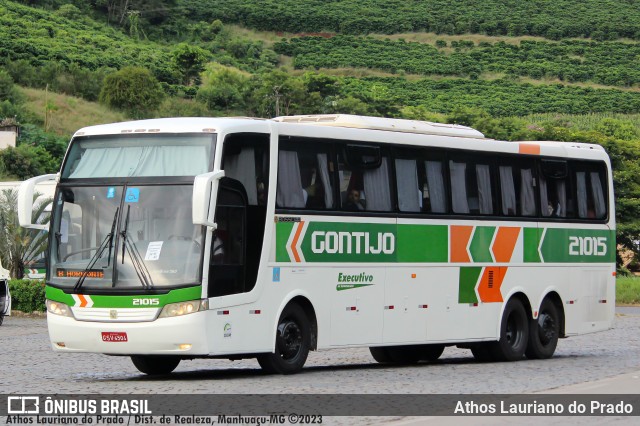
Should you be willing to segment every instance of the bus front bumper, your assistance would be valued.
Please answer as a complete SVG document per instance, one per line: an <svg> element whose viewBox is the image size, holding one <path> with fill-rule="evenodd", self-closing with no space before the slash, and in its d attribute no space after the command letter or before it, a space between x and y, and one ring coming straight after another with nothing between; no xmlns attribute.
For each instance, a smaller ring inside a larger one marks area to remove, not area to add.
<svg viewBox="0 0 640 426"><path fill-rule="evenodd" d="M144 354L149 355L177 355L192 356L209 354L206 335L206 316L204 311L192 314L170 318L162 318L147 322L103 322L79 321L72 318L48 313L47 318L49 335L53 350L61 352L88 352L118 355Z"/></svg>

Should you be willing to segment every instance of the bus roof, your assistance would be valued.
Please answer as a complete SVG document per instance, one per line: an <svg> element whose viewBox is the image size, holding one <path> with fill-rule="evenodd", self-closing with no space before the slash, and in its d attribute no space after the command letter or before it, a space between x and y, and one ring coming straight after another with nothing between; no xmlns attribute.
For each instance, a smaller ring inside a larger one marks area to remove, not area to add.
<svg viewBox="0 0 640 426"><path fill-rule="evenodd" d="M334 115L311 115L283 116L274 118L274 121L289 123L306 124L320 126L330 126L399 132L461 137L484 138L482 133L470 127L453 124L447 124L424 121L362 116L343 114L336 114Z"/></svg>
<svg viewBox="0 0 640 426"><path fill-rule="evenodd" d="M500 141L484 137L482 133L470 127L452 124L435 123L424 121L361 116L342 114L331 114L327 115L311 115L283 116L272 119L266 119L247 117L190 117L153 119L105 124L87 127L78 130L74 136L88 136L126 134L171 133L192 133L197 132L210 133L245 132L268 133L272 124L278 125L280 134L295 136L319 136L318 127L324 128L326 137L377 142L390 142L384 132L402 133L407 136L405 143L412 145L425 143L419 135L431 135L433 139L430 144L452 148L463 148L482 151L499 151L526 154L565 157L603 158L604 149L600 145L574 142L540 141L518 141L514 142ZM362 131L367 132L367 136L362 135Z"/></svg>

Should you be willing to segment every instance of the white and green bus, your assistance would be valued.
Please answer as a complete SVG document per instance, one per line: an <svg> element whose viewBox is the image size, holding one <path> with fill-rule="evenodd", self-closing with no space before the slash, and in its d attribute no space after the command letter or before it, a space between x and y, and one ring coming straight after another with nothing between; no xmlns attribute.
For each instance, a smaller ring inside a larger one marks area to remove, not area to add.
<svg viewBox="0 0 640 426"><path fill-rule="evenodd" d="M20 218L23 226L44 226L29 224L33 187L42 180L58 181L51 216L46 289L49 335L55 352L90 352L129 356L140 371L150 374L171 373L182 360L198 358L256 358L268 372L291 373L301 370L310 350L368 346L375 360L394 364L436 360L447 345L467 348L480 361L509 361L552 357L559 338L611 328L615 301L615 217L610 160L601 146L581 143L495 141L468 127L416 121L342 115L316 115L261 119L239 118L173 118L118 123L83 128L73 136L59 174L36 177L24 183L20 190Z"/></svg>

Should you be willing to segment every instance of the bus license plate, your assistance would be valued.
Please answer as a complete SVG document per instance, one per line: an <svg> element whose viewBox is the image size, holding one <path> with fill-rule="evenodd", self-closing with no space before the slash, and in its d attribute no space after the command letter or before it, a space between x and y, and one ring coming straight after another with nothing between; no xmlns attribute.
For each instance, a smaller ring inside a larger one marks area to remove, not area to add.
<svg viewBox="0 0 640 426"><path fill-rule="evenodd" d="M102 341L105 342L127 342L128 340L127 333L125 332L102 332Z"/></svg>

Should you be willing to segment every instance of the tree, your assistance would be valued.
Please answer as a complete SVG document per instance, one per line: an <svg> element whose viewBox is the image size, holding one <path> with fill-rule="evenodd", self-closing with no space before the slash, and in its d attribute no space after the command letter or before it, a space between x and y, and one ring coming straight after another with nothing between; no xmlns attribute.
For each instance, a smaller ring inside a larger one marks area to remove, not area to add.
<svg viewBox="0 0 640 426"><path fill-rule="evenodd" d="M244 95L247 90L248 84L250 78L248 74L234 68L213 63L209 67L203 74L204 81L197 94L196 99L201 102L206 104L209 109L214 110L218 110L239 109L243 107L244 101Z"/></svg>
<svg viewBox="0 0 640 426"><path fill-rule="evenodd" d="M150 71L144 68L138 67L125 67L118 71L108 75L105 79L99 97L100 101L110 107L120 109L124 111L134 118L142 118L149 115L156 110L162 101L164 94L160 84Z"/></svg>
<svg viewBox="0 0 640 426"><path fill-rule="evenodd" d="M294 77L283 71L279 70L273 70L271 72L255 76L253 80L255 88L252 94L252 101L259 116L267 117L271 117L294 114L298 113L307 103L308 93L305 89L304 83L300 77Z"/></svg>
<svg viewBox="0 0 640 426"><path fill-rule="evenodd" d="M0 160L3 164L3 173L14 178L21 180L48 173L55 173L59 167L60 159L56 160L51 155L44 147L21 144L17 148L9 147L0 152Z"/></svg>
<svg viewBox="0 0 640 426"><path fill-rule="evenodd" d="M190 45L186 43L181 43L176 46L172 53L172 60L175 68L183 76L183 84L188 86L195 83L197 84L199 75L205 68L205 65L210 56L209 52L197 46Z"/></svg>
<svg viewBox="0 0 640 426"><path fill-rule="evenodd" d="M0 239L0 257L2 264L8 267L11 277L15 279L23 279L25 266L45 252L47 248L48 237L46 232L21 227L18 220L17 207L18 190L3 190L0 196L0 231L3 235ZM45 212L45 208L52 200L48 199L36 201L40 194L35 193L34 198L34 208L32 214L32 222L45 225L49 220L49 214Z"/></svg>

